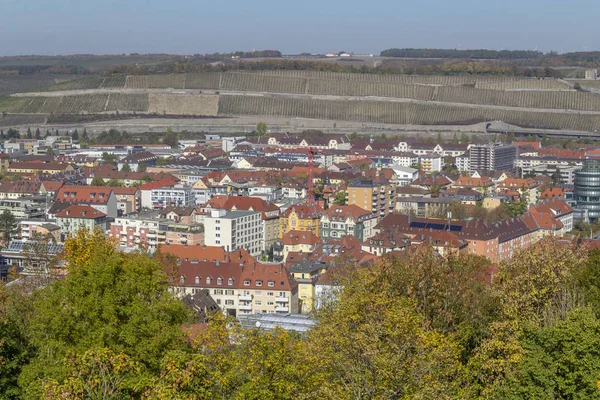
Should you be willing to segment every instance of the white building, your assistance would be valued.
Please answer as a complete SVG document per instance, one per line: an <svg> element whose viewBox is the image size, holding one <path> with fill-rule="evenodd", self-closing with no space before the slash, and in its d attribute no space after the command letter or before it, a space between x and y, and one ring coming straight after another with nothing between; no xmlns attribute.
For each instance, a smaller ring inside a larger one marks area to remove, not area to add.
<svg viewBox="0 0 600 400"><path fill-rule="evenodd" d="M469 172L470 170L470 157L468 153L466 153L460 156L457 156L455 160L458 171L463 172Z"/></svg>
<svg viewBox="0 0 600 400"><path fill-rule="evenodd" d="M407 166L402 166L399 165L391 167L396 175L397 179L397 186L408 186L412 182L418 178L418 170Z"/></svg>
<svg viewBox="0 0 600 400"><path fill-rule="evenodd" d="M260 212L248 211L228 211L219 209L211 210L210 216L206 216L204 220L205 230L205 244L208 246L217 246L222 247L228 252L243 248L247 250L252 256L259 256L263 248L263 225Z"/></svg>
<svg viewBox="0 0 600 400"><path fill-rule="evenodd" d="M177 185L168 186L152 189L150 193L150 201L151 205L145 205L143 196L142 198L142 207L146 207L163 208L167 206L190 206L195 204L195 196L191 187L180 184L175 184Z"/></svg>
<svg viewBox="0 0 600 400"><path fill-rule="evenodd" d="M436 154L429 155L424 155L420 157L420 161L421 169L425 172L431 173L436 172L440 172L443 166L442 157Z"/></svg>

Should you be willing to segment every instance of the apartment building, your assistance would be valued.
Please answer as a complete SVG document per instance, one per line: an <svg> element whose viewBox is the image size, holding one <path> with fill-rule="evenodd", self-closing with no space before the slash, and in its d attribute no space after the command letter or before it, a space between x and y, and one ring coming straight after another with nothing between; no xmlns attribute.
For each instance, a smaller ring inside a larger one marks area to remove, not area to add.
<svg viewBox="0 0 600 400"><path fill-rule="evenodd" d="M321 207L315 204L301 204L288 207L280 218L280 232L279 237L283 237L284 234L290 231L305 231L312 232L315 236L319 237L320 229L320 219L323 214L323 211Z"/></svg>
<svg viewBox="0 0 600 400"><path fill-rule="evenodd" d="M76 234L79 230L84 229L91 231L98 229L103 232L105 232L107 228L106 214L88 205L72 205L56 214L57 220L57 224L60 228L63 239Z"/></svg>
<svg viewBox="0 0 600 400"><path fill-rule="evenodd" d="M369 238L374 235L373 229L377 223L377 218L373 213L355 205L348 205L344 206L333 206L323 213L320 222L320 236L323 241L330 237L335 239L343 237L347 235L351 235L357 238L361 242Z"/></svg>
<svg viewBox="0 0 600 400"><path fill-rule="evenodd" d="M355 205L363 209L370 211L379 221L388 214L393 213L395 206L395 186L391 183L387 181L376 181L363 179L349 184L347 190L347 201L348 205Z"/></svg>
<svg viewBox="0 0 600 400"><path fill-rule="evenodd" d="M88 186L66 185L61 187L56 196L55 202L64 205L68 204L75 205L89 205L109 217L115 218L118 214L117 201L111 187L99 186Z"/></svg>
<svg viewBox="0 0 600 400"><path fill-rule="evenodd" d="M151 190L150 199L151 203L154 208L163 208L169 206L181 206L185 207L195 205L195 197L191 187L180 184L176 184L171 186L165 186L157 188Z"/></svg>
<svg viewBox="0 0 600 400"><path fill-rule="evenodd" d="M280 313L284 314L297 312L298 307L297 284L280 264L246 263L235 263L216 261L201 261L196 259L182 262L179 268L180 278L174 284L174 291L180 296L194 294L203 289L207 289L212 297L225 313L232 316L237 316L243 314L257 314Z"/></svg>
<svg viewBox="0 0 600 400"><path fill-rule="evenodd" d="M245 249L253 256L259 256L263 248L263 226L260 212L250 211L228 211L220 209L212 209L209 216L204 218L205 234L205 244L208 246L220 246L224 247L226 251L233 251L241 248Z"/></svg>
<svg viewBox="0 0 600 400"><path fill-rule="evenodd" d="M136 187L113 187L112 189L117 201L117 208L119 215L127 215L131 213L140 211L141 207L141 194L140 190Z"/></svg>
<svg viewBox="0 0 600 400"><path fill-rule="evenodd" d="M515 163L518 158L518 147L512 144L490 143L491 144L477 145L473 145L470 149L469 163L470 165L470 172L479 171L477 172L493 171L497 171L501 170L506 171L515 171Z"/></svg>
<svg viewBox="0 0 600 400"><path fill-rule="evenodd" d="M327 271L328 265L326 264L314 262L301 262L294 264L288 268L288 272L292 275L297 284L298 290L298 311L301 313L309 313L315 309L317 303L316 282L319 276Z"/></svg>
<svg viewBox="0 0 600 400"><path fill-rule="evenodd" d="M29 199L23 198L19 199L10 199L0 200L0 214L6 210L10 211L16 219L22 219L43 218L45 215L45 211L42 204L36 203Z"/></svg>

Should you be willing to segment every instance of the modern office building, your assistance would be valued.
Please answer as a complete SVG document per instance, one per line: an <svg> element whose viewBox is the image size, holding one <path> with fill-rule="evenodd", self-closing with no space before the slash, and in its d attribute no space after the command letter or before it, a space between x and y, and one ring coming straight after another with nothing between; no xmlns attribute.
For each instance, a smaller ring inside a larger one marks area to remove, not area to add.
<svg viewBox="0 0 600 400"><path fill-rule="evenodd" d="M515 162L518 157L518 147L511 144L491 143L489 144L472 146L470 150L469 163L470 172L500 171L515 171Z"/></svg>
<svg viewBox="0 0 600 400"><path fill-rule="evenodd" d="M577 206L577 208L587 210L589 220L593 221L600 217L600 160L587 159L583 169L575 172L575 199Z"/></svg>
<svg viewBox="0 0 600 400"><path fill-rule="evenodd" d="M205 217L205 244L208 246L215 246L222 247L229 252L242 248L246 250L253 256L259 256L263 248L263 226L261 218L261 212L251 211L228 211L220 209L212 209L209 217Z"/></svg>

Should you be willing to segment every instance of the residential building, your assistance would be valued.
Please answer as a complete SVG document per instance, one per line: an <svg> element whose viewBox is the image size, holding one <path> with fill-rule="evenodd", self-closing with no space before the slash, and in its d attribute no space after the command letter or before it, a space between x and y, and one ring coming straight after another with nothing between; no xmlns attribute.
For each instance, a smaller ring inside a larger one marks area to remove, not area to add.
<svg viewBox="0 0 600 400"><path fill-rule="evenodd" d="M320 219L323 214L323 211L321 207L315 204L301 204L288 207L280 217L280 230L279 237L283 237L284 234L290 231L303 231L312 232L315 236L319 237L320 233Z"/></svg>
<svg viewBox="0 0 600 400"><path fill-rule="evenodd" d="M355 205L350 205L340 206L334 205L324 212L320 222L320 236L323 241L330 237L335 238L341 238L347 235L351 235L357 238L361 242L369 238L374 235L373 229L377 222L377 217L370 211L365 210Z"/></svg>
<svg viewBox="0 0 600 400"><path fill-rule="evenodd" d="M57 224L60 227L62 236L64 238L75 235L79 230L84 229L91 231L97 229L104 233L107 228L106 214L88 205L72 205L56 214Z"/></svg>
<svg viewBox="0 0 600 400"><path fill-rule="evenodd" d="M347 205L356 205L363 209L371 211L379 221L388 214L393 213L395 205L395 187L390 181L376 181L363 179L349 184L347 188Z"/></svg>
<svg viewBox="0 0 600 400"><path fill-rule="evenodd" d="M157 188L151 189L150 198L151 203L154 208L163 208L169 206L181 206L185 207L195 205L195 197L191 187L180 184L174 184L176 185L162 186Z"/></svg>
<svg viewBox="0 0 600 400"><path fill-rule="evenodd" d="M250 211L229 211L218 209L214 209L210 211L210 216L206 216L204 220L205 230L205 244L208 246L220 246L224 247L226 251L233 251L241 248L245 249L253 256L259 256L263 248L263 226L260 212Z"/></svg>
<svg viewBox="0 0 600 400"><path fill-rule="evenodd" d="M420 163L420 170L426 173L431 173L440 172L444 164L441 156L436 154L429 154L420 156L419 165Z"/></svg>
<svg viewBox="0 0 600 400"><path fill-rule="evenodd" d="M469 160L470 166L470 172L478 171L479 172L503 170L511 172L515 170L515 163L518 158L518 147L512 144L490 143L492 144L473 145L470 149L470 156Z"/></svg>
<svg viewBox="0 0 600 400"><path fill-rule="evenodd" d="M118 214L117 201L111 187L99 186L87 186L65 185L59 189L55 200L55 204L66 206L67 204L72 205L89 205L109 217L115 218Z"/></svg>
<svg viewBox="0 0 600 400"><path fill-rule="evenodd" d="M306 261L293 264L293 265L288 268L288 272L292 275L298 286L298 309L300 313L310 313L315 309L317 300L316 289L315 285L317 278L327 270L328 266L327 264Z"/></svg>
<svg viewBox="0 0 600 400"><path fill-rule="evenodd" d="M233 316L244 314L261 314L278 313L285 314L297 312L297 284L285 270L279 264L247 263L235 263L218 261L203 261L196 259L188 261L182 261L179 270L180 278L174 282L174 289L179 296L192 295L201 290L209 290L210 295L226 314Z"/></svg>
<svg viewBox="0 0 600 400"><path fill-rule="evenodd" d="M230 211L234 211L239 210L260 212L263 227L262 250L265 251L270 249L279 238L280 228L280 216L279 207L264 200L255 197L233 196L227 196L219 195L210 199L202 209L207 212L213 209L224 209Z"/></svg>
<svg viewBox="0 0 600 400"><path fill-rule="evenodd" d="M392 168L397 178L397 186L400 187L408 186L412 182L418 178L419 170L414 168L403 166L393 166Z"/></svg>
<svg viewBox="0 0 600 400"><path fill-rule="evenodd" d="M118 215L127 215L131 213L140 211L141 207L141 191L136 187L113 187L112 189L117 201L117 205Z"/></svg>
<svg viewBox="0 0 600 400"><path fill-rule="evenodd" d="M27 219L42 218L45 216L45 212L43 204L36 203L30 199L24 198L18 199L8 199L0 200L0 214L6 210L10 211L16 219Z"/></svg>
<svg viewBox="0 0 600 400"><path fill-rule="evenodd" d="M281 239L282 251L282 257L281 262L286 262L289 253L293 252L310 253L314 250L315 246L321 242L318 236L309 231L297 231L293 230L285 233ZM279 262L279 257L276 258Z"/></svg>

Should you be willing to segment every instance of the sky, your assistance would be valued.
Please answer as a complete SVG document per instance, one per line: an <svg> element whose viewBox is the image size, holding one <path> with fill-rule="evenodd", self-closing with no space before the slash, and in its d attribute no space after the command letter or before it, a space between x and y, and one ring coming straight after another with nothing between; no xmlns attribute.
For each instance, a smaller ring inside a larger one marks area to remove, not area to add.
<svg viewBox="0 0 600 400"><path fill-rule="evenodd" d="M600 25L597 21L600 14L598 0L502 0L498 1L474 0L399 0L374 1L338 0L304 0L300 1L278 0L219 0L210 2L205 0L95 0L0 0L0 55L93 53L98 54L149 53L197 54L257 49L275 49L287 54L348 51L360 54L377 54L386 48L443 48L536 49L546 52L553 50L558 52L600 50Z"/></svg>

